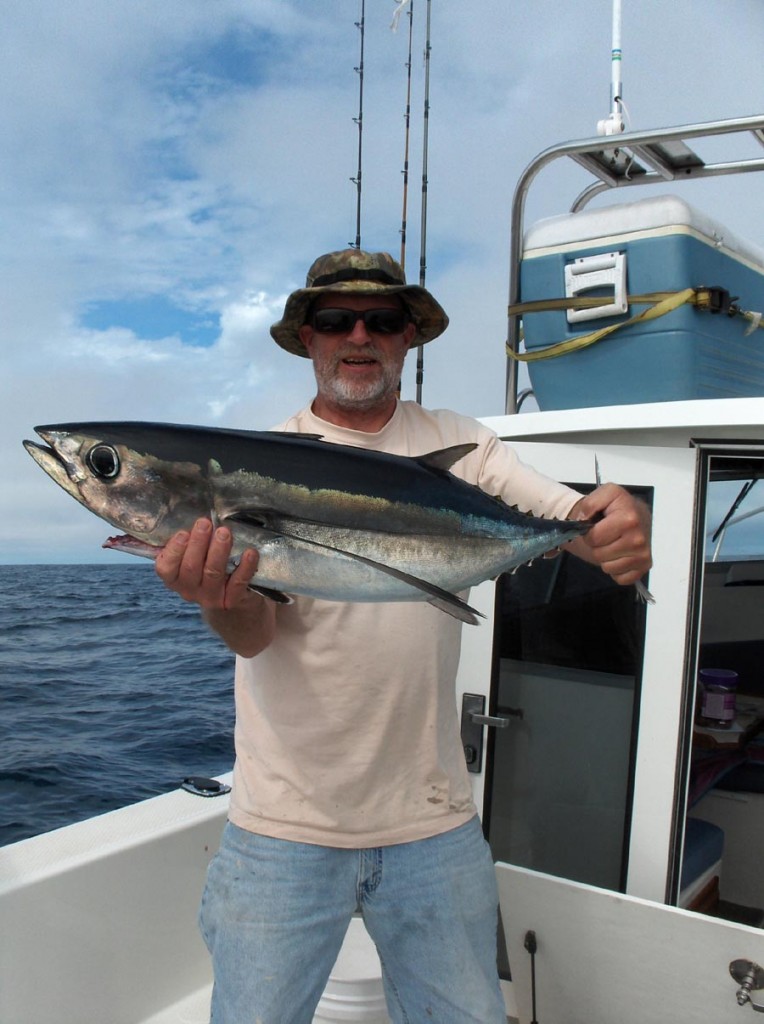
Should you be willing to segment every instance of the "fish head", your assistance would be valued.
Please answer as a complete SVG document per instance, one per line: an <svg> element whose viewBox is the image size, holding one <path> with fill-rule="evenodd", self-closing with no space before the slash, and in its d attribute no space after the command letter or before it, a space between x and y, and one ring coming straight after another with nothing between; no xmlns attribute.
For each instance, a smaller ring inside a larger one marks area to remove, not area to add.
<svg viewBox="0 0 764 1024"><path fill-rule="evenodd" d="M25 448L43 470L73 498L110 524L138 539L155 546L162 546L176 530L189 527L197 517L211 515L207 484L201 467L196 463L164 460L141 445L141 450L130 445L118 430L111 432L106 424L36 426L36 433L46 442L47 447L31 441L24 441Z"/></svg>

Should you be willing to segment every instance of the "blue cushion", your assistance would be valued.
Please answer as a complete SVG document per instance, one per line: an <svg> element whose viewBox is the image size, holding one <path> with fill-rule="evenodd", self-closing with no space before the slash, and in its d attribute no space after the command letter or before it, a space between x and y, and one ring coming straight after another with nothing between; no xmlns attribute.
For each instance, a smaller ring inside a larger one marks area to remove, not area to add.
<svg viewBox="0 0 764 1024"><path fill-rule="evenodd" d="M703 820L689 817L686 823L684 852L680 888L684 889L721 858L724 844L724 834L722 829L715 825Z"/></svg>

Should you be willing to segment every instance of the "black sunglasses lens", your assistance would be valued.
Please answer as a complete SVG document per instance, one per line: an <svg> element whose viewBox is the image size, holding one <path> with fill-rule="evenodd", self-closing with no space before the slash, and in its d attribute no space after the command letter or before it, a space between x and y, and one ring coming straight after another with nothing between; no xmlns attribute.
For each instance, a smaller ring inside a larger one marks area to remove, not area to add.
<svg viewBox="0 0 764 1024"><path fill-rule="evenodd" d="M401 333L405 328L407 321L406 315L401 310L391 309L367 310L363 316L365 325L370 333L389 334Z"/></svg>
<svg viewBox="0 0 764 1024"><path fill-rule="evenodd" d="M395 309L375 309L358 312L353 310L324 308L313 312L313 327L317 332L330 334L351 333L358 319L362 319L369 333L386 334L394 334L403 332L408 321L408 317L404 311Z"/></svg>
<svg viewBox="0 0 764 1024"><path fill-rule="evenodd" d="M313 316L313 328L320 333L349 333L353 328L356 318L355 314L349 310L327 308L316 311Z"/></svg>

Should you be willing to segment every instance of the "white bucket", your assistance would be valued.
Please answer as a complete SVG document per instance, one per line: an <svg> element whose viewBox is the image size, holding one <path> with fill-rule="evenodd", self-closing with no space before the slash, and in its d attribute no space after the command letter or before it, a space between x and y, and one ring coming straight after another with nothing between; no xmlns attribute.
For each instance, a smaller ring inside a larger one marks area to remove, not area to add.
<svg viewBox="0 0 764 1024"><path fill-rule="evenodd" d="M314 1024L358 1022L364 1024L391 1024L386 1009L379 957L360 917L353 917L342 947L314 1016Z"/></svg>

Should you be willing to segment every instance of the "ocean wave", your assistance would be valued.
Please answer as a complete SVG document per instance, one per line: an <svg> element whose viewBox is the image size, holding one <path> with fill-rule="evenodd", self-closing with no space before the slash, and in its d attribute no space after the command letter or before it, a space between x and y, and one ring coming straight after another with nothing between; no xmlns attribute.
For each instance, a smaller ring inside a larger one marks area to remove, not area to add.
<svg viewBox="0 0 764 1024"><path fill-rule="evenodd" d="M0 566L0 606L3 610L0 651L0 844L16 841L177 787L187 774L216 775L229 770L233 761L233 656L204 625L198 611L164 589L148 568L117 566Z"/></svg>

